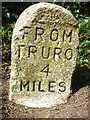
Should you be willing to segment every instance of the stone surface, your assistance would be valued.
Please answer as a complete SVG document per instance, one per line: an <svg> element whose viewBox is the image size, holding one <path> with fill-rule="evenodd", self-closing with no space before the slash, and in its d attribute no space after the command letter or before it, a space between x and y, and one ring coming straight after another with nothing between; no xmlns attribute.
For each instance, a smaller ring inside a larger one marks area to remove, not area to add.
<svg viewBox="0 0 90 120"><path fill-rule="evenodd" d="M51 4L49 3L40 3L33 5L24 10L24 11L20 16L17 21L14 29L12 38L11 55L11 71L10 86L10 90L9 99L12 100L17 103L25 105L31 107L49 107L65 102L68 94L69 94L70 90L71 78L76 65L77 52L77 48L79 43L78 38L78 34L77 21L70 12L60 6Z"/></svg>

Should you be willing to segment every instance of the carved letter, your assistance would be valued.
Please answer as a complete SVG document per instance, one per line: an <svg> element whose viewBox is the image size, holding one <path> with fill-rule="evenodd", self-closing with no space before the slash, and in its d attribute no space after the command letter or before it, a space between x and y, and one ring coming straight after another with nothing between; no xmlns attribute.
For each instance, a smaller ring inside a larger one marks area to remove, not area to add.
<svg viewBox="0 0 90 120"><path fill-rule="evenodd" d="M60 82L59 85L59 86L63 88L58 90L61 92L64 92L66 89L65 85L64 87L65 82Z"/></svg>
<svg viewBox="0 0 90 120"><path fill-rule="evenodd" d="M41 90L41 81L39 81L39 85L38 88L40 92L45 92L45 90Z"/></svg>
<svg viewBox="0 0 90 120"><path fill-rule="evenodd" d="M33 81L33 87L32 91L35 91L35 82L37 81Z"/></svg>
<svg viewBox="0 0 90 120"><path fill-rule="evenodd" d="M69 60L71 59L73 55L72 50L71 48L70 48L66 50L65 53L65 57L68 61Z"/></svg>
<svg viewBox="0 0 90 120"><path fill-rule="evenodd" d="M24 45L18 45L18 60L20 58L21 54L20 55L21 47L22 47L26 46Z"/></svg>
<svg viewBox="0 0 90 120"><path fill-rule="evenodd" d="M37 50L36 46L29 46L28 55L28 57L31 57L31 54L32 52L35 59L35 54L37 51Z"/></svg>
<svg viewBox="0 0 90 120"><path fill-rule="evenodd" d="M54 47L54 61L57 54L59 59L60 59L60 53L62 52L61 48L56 47L55 49Z"/></svg>
<svg viewBox="0 0 90 120"><path fill-rule="evenodd" d="M50 81L49 84L49 92L56 92L53 90L51 90L51 86L52 88L54 87L50 85L52 84L50 83L55 83L55 81Z"/></svg>
<svg viewBox="0 0 90 120"><path fill-rule="evenodd" d="M47 51L46 52L44 46L42 46L42 56L44 59L48 59L49 57L50 52L50 48L49 46ZM47 55L45 57L44 54L47 53ZM44 51L45 51L45 52L44 53Z"/></svg>
<svg viewBox="0 0 90 120"><path fill-rule="evenodd" d="M72 39L72 30L67 34L66 30L64 30L63 35L63 43L66 38L67 41L67 38L70 43Z"/></svg>
<svg viewBox="0 0 90 120"><path fill-rule="evenodd" d="M27 91L29 91L29 80L24 86L22 81L21 80L20 87L20 91L22 91L22 85L24 88L24 90L27 85Z"/></svg>
<svg viewBox="0 0 90 120"><path fill-rule="evenodd" d="M53 29L50 34L50 40L55 41L58 39L58 30L57 29Z"/></svg>
<svg viewBox="0 0 90 120"><path fill-rule="evenodd" d="M37 36L39 35L41 39L42 37L40 36L44 33L44 29L39 27L36 27L35 36L35 40L37 40Z"/></svg>

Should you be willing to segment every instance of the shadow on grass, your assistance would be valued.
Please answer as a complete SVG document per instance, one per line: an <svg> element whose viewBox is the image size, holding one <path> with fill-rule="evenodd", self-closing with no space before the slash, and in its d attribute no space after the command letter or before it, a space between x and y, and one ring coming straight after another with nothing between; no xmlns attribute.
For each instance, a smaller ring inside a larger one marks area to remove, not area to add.
<svg viewBox="0 0 90 120"><path fill-rule="evenodd" d="M79 90L79 89L88 85L90 85L90 69L86 66L82 66L78 65L78 67L77 65L74 71L72 76L70 90L72 91L72 95L73 94Z"/></svg>

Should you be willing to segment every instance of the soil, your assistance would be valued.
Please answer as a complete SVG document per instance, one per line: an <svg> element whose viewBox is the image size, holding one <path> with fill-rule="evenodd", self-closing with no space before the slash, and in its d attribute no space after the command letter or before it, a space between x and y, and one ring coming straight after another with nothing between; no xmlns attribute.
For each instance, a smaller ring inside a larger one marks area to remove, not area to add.
<svg viewBox="0 0 90 120"><path fill-rule="evenodd" d="M89 97L90 99L88 92L89 94L89 86L86 84L82 86L81 87L81 83L78 88L78 89L74 90L76 89L73 90L72 94L70 94L68 98L66 103L60 104L56 106L49 108L32 108L21 105L14 103L13 102L8 100L9 92L9 86L10 74L10 70L8 66L7 68L2 70L3 76L3 82L2 87L0 87L1 90L3 87L2 98L2 114L3 120L6 120L6 118L17 118L18 120L22 120L22 118L30 118L28 119L33 118L33 119L36 118L84 118L89 120ZM80 77L79 78L80 80Z"/></svg>

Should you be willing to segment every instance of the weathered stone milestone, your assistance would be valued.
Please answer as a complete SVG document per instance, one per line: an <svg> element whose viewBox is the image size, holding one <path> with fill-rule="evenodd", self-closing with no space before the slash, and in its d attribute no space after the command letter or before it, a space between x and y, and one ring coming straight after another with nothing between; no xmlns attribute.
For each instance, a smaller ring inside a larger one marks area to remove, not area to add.
<svg viewBox="0 0 90 120"><path fill-rule="evenodd" d="M31 107L50 107L65 102L66 99L70 91L71 78L76 65L77 53L77 48L79 43L78 38L78 34L77 21L71 13L67 10L60 6L51 4L49 3L40 3L33 5L24 10L24 11L20 16L17 21L13 32L11 50L11 71L10 86L10 90L9 99L12 100L17 103Z"/></svg>

